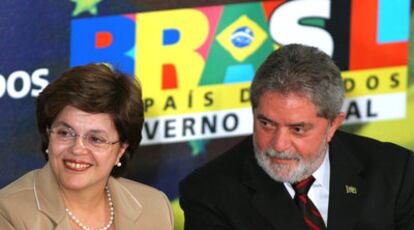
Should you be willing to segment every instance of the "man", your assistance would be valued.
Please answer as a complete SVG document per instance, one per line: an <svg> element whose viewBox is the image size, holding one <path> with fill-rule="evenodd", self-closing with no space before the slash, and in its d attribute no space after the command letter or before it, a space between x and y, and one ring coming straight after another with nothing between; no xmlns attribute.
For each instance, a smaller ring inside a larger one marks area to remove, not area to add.
<svg viewBox="0 0 414 230"><path fill-rule="evenodd" d="M354 229L414 229L414 160L412 152L396 145L337 131L344 119L344 114L340 111L344 97L344 91L339 69L327 55L315 48L295 44L282 47L271 54L258 70L252 83L250 94L253 109L254 123L253 135L242 142L226 153L194 172L180 183L180 202L185 214L185 230L219 229L262 230L277 229L281 230L322 229L347 230Z"/></svg>

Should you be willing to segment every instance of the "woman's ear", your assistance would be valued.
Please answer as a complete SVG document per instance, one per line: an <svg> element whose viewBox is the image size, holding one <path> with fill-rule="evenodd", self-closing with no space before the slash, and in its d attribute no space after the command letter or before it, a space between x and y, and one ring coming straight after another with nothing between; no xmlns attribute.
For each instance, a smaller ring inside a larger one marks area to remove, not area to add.
<svg viewBox="0 0 414 230"><path fill-rule="evenodd" d="M125 153L125 152L129 145L128 143L122 143L120 147L120 150L117 157L117 161L115 162L120 162L120 160Z"/></svg>

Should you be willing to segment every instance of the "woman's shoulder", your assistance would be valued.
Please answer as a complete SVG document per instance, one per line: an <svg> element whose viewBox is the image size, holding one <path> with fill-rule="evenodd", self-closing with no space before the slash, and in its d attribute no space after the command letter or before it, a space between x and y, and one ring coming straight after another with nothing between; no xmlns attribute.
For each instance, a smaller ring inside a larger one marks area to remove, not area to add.
<svg viewBox="0 0 414 230"><path fill-rule="evenodd" d="M24 175L10 184L0 190L0 216L3 221L13 222L21 219L25 219L33 217L33 212L37 209L35 197L34 192L34 180L36 169ZM4 227L4 223L0 223L0 228Z"/></svg>
<svg viewBox="0 0 414 230"><path fill-rule="evenodd" d="M9 200L15 198L13 197L18 197L25 196L28 194L33 194L33 186L35 174L39 170L37 169L29 172L19 178L6 186L0 190L0 200Z"/></svg>

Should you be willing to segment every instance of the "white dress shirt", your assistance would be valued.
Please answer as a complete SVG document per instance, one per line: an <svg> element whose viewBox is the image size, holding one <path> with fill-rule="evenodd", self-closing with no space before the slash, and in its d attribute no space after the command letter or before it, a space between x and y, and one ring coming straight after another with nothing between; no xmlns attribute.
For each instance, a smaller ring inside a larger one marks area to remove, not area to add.
<svg viewBox="0 0 414 230"><path fill-rule="evenodd" d="M329 195L330 170L329 152L327 149L324 160L320 167L312 174L315 180L310 189L308 193L308 196L316 206L322 217L326 227L327 225L328 217ZM295 191L290 183L284 183L287 190L292 198L293 199L295 195Z"/></svg>

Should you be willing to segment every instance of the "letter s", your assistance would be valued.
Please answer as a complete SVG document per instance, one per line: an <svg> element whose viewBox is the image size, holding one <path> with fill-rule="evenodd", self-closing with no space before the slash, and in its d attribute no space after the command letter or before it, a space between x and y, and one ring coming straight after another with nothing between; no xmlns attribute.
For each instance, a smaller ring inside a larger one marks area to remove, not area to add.
<svg viewBox="0 0 414 230"><path fill-rule="evenodd" d="M301 19L312 18L330 19L330 0L298 0L296 1L290 1L283 4L274 11L269 21L269 29L272 39L279 44L284 45L294 43L299 43L317 47L332 57L334 45L332 36L324 29L312 26L302 25L299 23Z"/></svg>
<svg viewBox="0 0 414 230"><path fill-rule="evenodd" d="M32 75L32 81L33 85L39 86L41 88L37 89L32 89L31 96L36 97L37 97L42 90L47 86L49 82L45 79L40 76L48 76L49 74L49 70L46 68L42 68L34 71Z"/></svg>

